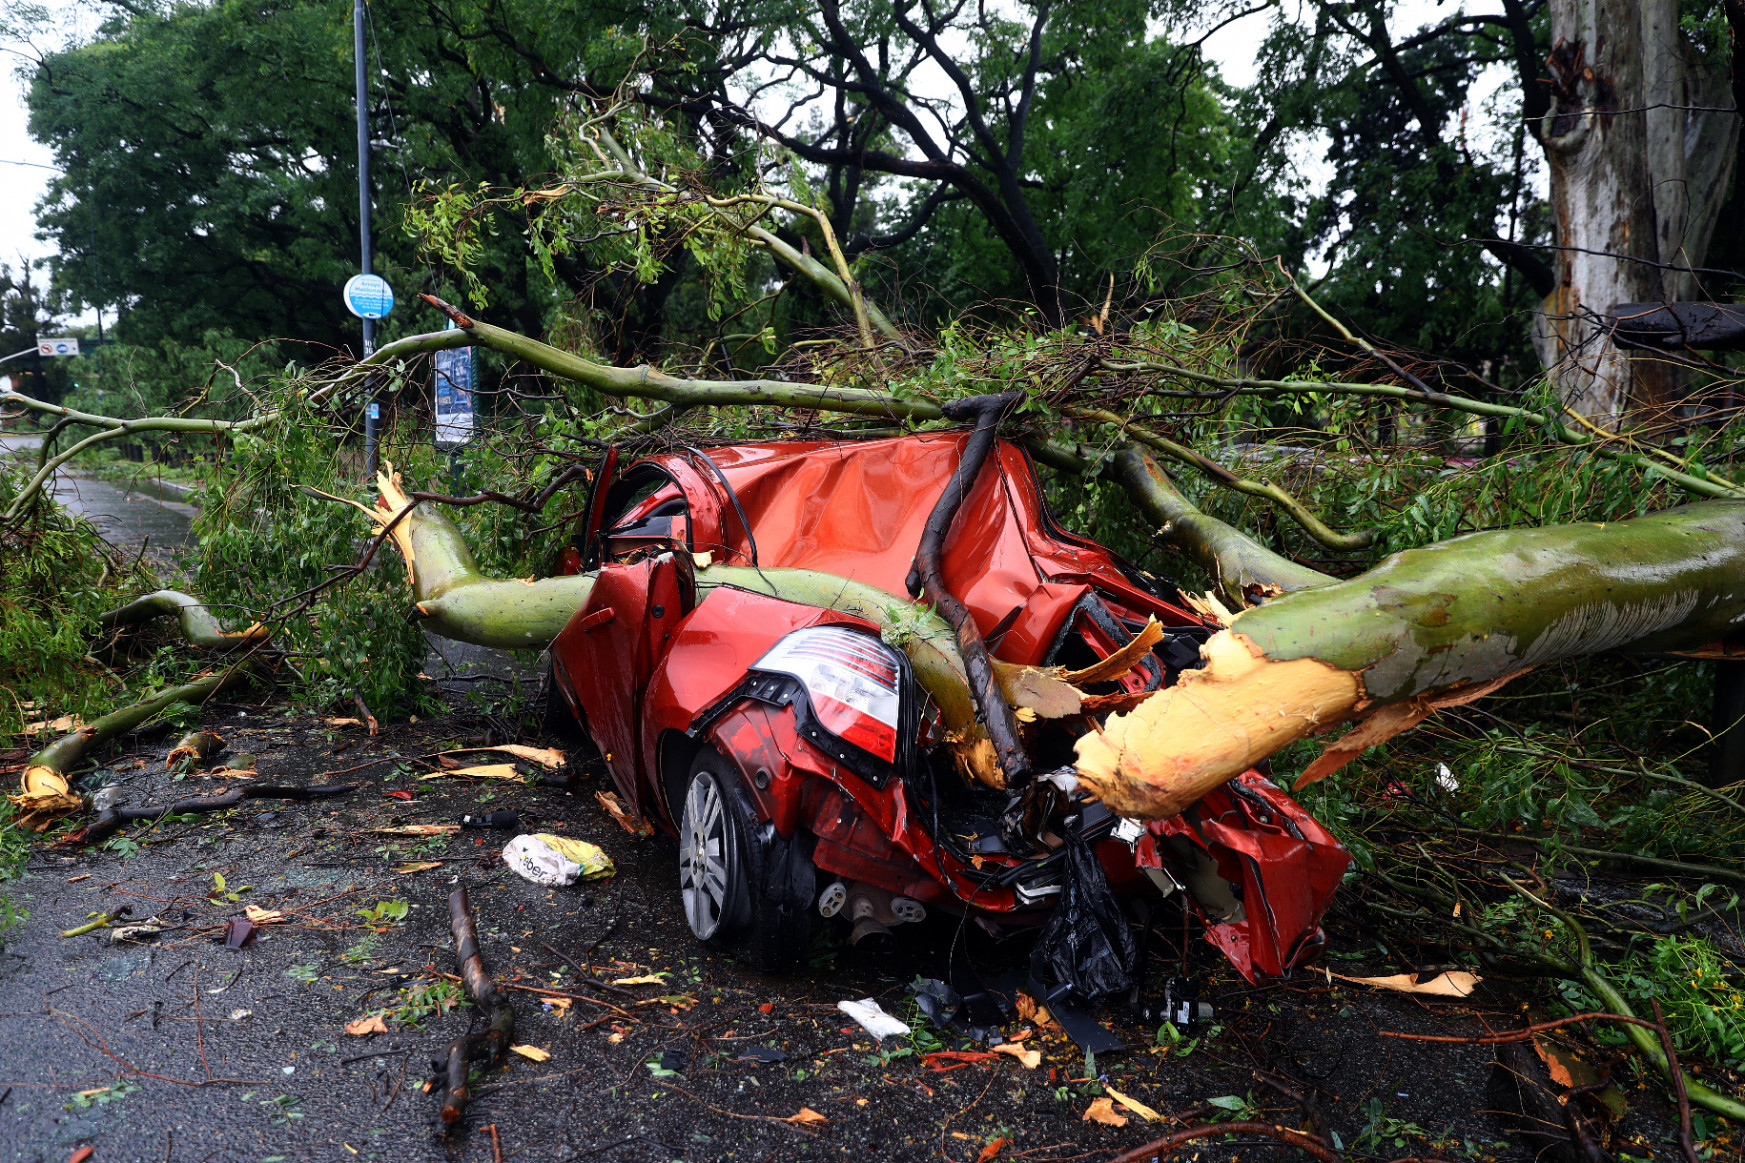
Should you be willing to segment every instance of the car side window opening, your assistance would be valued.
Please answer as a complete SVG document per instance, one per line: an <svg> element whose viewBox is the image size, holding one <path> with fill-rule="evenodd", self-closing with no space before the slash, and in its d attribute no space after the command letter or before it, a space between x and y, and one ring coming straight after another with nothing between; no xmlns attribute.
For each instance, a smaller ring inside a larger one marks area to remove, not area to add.
<svg viewBox="0 0 1745 1163"><path fill-rule="evenodd" d="M664 552L677 546L689 550L691 537L688 503L678 485L668 474L654 466L643 466L614 484L608 494L603 514L602 526L606 560L628 564L653 553Z"/></svg>

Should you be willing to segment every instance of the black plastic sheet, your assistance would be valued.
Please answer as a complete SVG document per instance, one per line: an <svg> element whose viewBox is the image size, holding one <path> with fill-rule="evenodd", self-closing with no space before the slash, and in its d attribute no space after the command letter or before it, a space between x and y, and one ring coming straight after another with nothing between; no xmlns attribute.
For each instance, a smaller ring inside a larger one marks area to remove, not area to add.
<svg viewBox="0 0 1745 1163"><path fill-rule="evenodd" d="M1065 858L1061 892L1054 912L1033 950L1031 972L1035 980L1069 987L1072 994L1092 1004L1124 998L1130 992L1137 965L1137 949L1127 918L1113 893L1103 869L1087 842L1074 829L1065 836Z"/></svg>

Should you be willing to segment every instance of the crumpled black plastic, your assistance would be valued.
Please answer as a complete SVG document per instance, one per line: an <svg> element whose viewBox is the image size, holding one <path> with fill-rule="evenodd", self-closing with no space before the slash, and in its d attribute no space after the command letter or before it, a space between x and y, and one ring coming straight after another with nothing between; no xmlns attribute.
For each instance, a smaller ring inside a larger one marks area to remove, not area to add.
<svg viewBox="0 0 1745 1163"><path fill-rule="evenodd" d="M1052 980L1092 1005L1129 994L1137 964L1137 949L1128 921L1108 882L1104 870L1087 843L1076 831L1067 831L1062 886L1055 910L1032 952L1031 975L1040 982Z"/></svg>

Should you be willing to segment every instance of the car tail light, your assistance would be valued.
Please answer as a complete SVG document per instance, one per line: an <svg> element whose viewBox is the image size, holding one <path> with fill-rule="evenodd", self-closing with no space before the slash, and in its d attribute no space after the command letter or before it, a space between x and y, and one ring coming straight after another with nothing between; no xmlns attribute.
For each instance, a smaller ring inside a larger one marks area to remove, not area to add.
<svg viewBox="0 0 1745 1163"><path fill-rule="evenodd" d="M898 657L876 637L837 627L816 627L797 631L784 637L752 669L787 674L799 680L807 690L818 725L843 740L887 762L895 762L901 701L901 673Z"/></svg>

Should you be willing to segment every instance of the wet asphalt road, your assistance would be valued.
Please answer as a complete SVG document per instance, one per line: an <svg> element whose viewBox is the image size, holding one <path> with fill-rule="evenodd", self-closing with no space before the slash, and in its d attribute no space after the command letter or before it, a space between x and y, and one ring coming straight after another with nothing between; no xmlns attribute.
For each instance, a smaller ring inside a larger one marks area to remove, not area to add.
<svg viewBox="0 0 1745 1163"><path fill-rule="evenodd" d="M482 723L461 718L386 728L377 740L281 713L224 706L207 718L274 780L296 783L362 779L361 789L333 802L251 804L220 816L130 829L128 843L80 852L39 849L17 894L32 916L0 955L0 1162L65 1163L79 1147L94 1146L93 1161L494 1161L493 1125L504 1160L941 1159L971 1163L994 1141L1030 1160L1105 1159L1166 1130L1132 1115L1124 1128L1082 1121L1092 1096L1084 1058L1060 1032L1039 1029L1026 1041L1044 1054L1035 1070L1008 1058L932 1070L906 1041L875 1042L834 1008L838 1000L870 997L919 1026L907 982L943 973L950 943L964 939L985 965L1023 966L1025 938L996 943L942 915L905 929L889 951L853 950L831 926L794 973L764 977L695 942L681 919L671 841L631 838L594 804L595 778L576 790L419 777L418 763L340 770L395 751L410 758L481 740ZM1410 1141L1417 1154L1526 1160L1530 1153L1502 1141L1485 1093L1491 1051L1377 1038L1377 1030L1478 1033L1477 1009L1495 1028L1516 1021L1517 1003L1502 994L1472 1003L1430 1003L1343 986L1316 973L1256 990L1240 982L1196 936L1190 955L1218 1016L1195 1043L1159 1048L1152 1031L1108 1015L1129 1050L1095 1065L1116 1089L1157 1110L1203 1118L1213 1097L1248 1097L1265 1118L1300 1125L1302 1109L1255 1080L1260 1067L1310 1096L1347 1145L1358 1139L1378 1098L1388 1115L1475 1150ZM416 990L454 968L445 902L455 883L469 885L488 969L512 991L519 1043L552 1055L481 1073L468 1117L450 1138L438 1135L438 1096L423 1091L432 1058L475 1017L469 1006L417 1018L407 1007ZM396 839L366 830L512 807L529 825L599 843L618 865L613 880L550 891L521 880L492 859L507 832ZM132 802L162 803L220 780L172 780L161 764L170 738L130 741L95 780L121 779ZM152 943L113 943L104 932L63 940L57 932L125 902L171 926ZM249 904L284 914L243 951L222 948L221 925ZM579 961L590 958L601 979L665 974L661 985L626 986L629 997L580 988L580 971L551 950ZM1196 1145L1204 1162L1297 1158L1285 1149L1242 1143ZM409 904L405 922L372 922L356 913L383 900ZM352 1036L345 1023L385 1009L389 1033ZM1180 950L1161 940L1151 952L1154 979L1175 970ZM829 1120L807 1130L782 1122L805 1108ZM547 1010L537 987L570 994L570 1006ZM781 1063L743 1061L753 1045L781 1052ZM1362 934L1334 932L1334 949L1362 948ZM1665 1107L1632 1087L1633 1113ZM1035 1026L1013 1018L1004 1030L1012 1038Z"/></svg>

